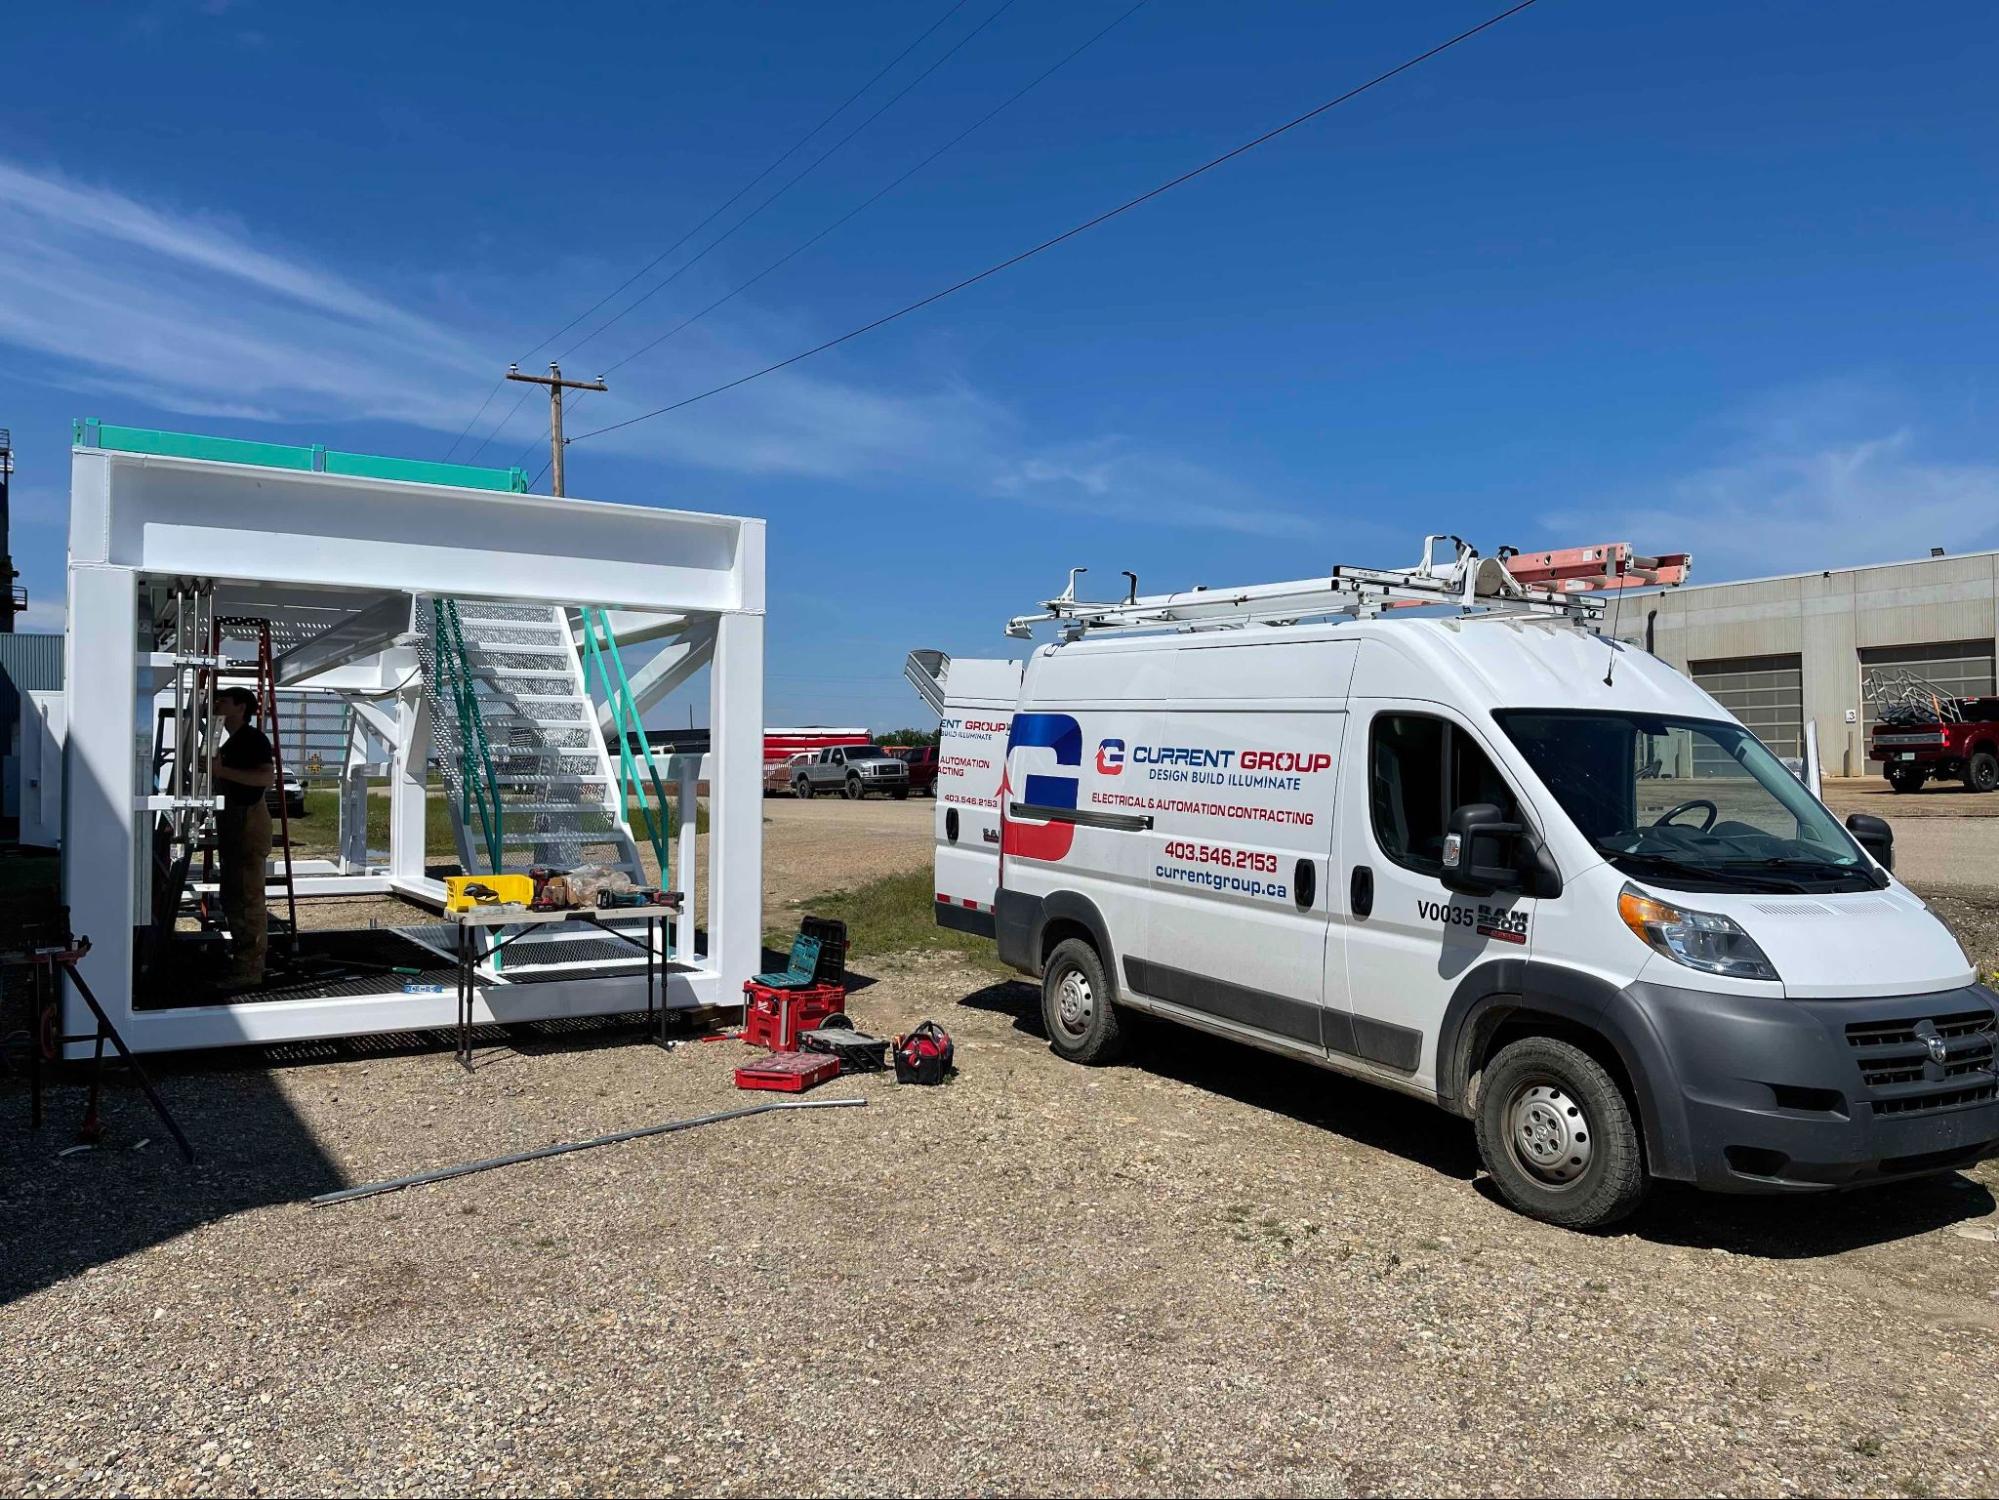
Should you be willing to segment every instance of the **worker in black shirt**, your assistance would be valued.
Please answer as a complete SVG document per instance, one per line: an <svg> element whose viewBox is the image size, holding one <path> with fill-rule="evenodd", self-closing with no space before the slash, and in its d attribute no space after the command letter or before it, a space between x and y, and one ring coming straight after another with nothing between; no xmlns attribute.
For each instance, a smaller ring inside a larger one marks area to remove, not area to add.
<svg viewBox="0 0 1999 1500"><path fill-rule="evenodd" d="M216 712L228 737L214 756L213 775L224 804L217 821L221 898L232 941L232 963L222 980L227 988L247 988L262 984L267 947L265 895L267 862L272 842L272 825L266 797L274 782L274 753L268 737L252 722L259 706L256 694L242 687L228 687L216 693Z"/></svg>

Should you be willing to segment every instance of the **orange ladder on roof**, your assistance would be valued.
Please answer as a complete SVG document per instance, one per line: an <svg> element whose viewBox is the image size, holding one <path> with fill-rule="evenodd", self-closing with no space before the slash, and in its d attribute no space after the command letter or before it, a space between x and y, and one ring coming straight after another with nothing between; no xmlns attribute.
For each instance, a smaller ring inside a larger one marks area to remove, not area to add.
<svg viewBox="0 0 1999 1500"><path fill-rule="evenodd" d="M1580 593L1640 587L1675 586L1686 581L1691 567L1691 553L1638 556L1628 542L1619 542L1528 553L1501 548L1500 559L1515 581L1561 593Z"/></svg>

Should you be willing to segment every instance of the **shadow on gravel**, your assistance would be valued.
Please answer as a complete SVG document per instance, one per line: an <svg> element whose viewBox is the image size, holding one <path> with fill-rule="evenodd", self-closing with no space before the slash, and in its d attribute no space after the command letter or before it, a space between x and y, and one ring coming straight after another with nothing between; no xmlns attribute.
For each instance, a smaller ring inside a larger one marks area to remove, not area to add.
<svg viewBox="0 0 1999 1500"><path fill-rule="evenodd" d="M158 1056L145 1059L148 1072L198 1154L188 1165L124 1069L107 1066L101 1103L102 1139L93 1149L60 1155L76 1143L87 1091L82 1070L67 1071L45 1092L46 1118L40 1131L29 1130L29 1091L17 1075L0 1082L0 1305L226 1216L341 1186L341 1175L294 1113L263 1066L183 1064Z"/></svg>
<svg viewBox="0 0 1999 1500"><path fill-rule="evenodd" d="M45 1090L45 1124L31 1131L27 1084L12 1053L0 1078L0 1305L225 1217L262 1206L292 1202L348 1184L274 1083L282 1069L433 1054L446 1066L457 1036L449 1030L424 1030L144 1058L147 1072L197 1151L196 1163L187 1164L123 1067L106 1064L100 1107L103 1134L95 1148L68 1155L84 1113L88 1074L78 1065L54 1073ZM475 1027L475 1064L481 1067L561 1053L646 1044L652 1031L643 1013ZM688 1036L707 1029L703 1019L677 1015Z"/></svg>
<svg viewBox="0 0 1999 1500"><path fill-rule="evenodd" d="M1419 1100L1296 1061L1173 1025L1132 1017L1138 1022L1123 1064L1261 1109L1269 1110L1387 1152L1457 1181L1472 1181L1499 1213L1514 1213L1480 1171L1471 1125ZM1991 1214L1997 1205L1990 1189L1960 1173L1846 1193L1775 1197L1710 1194L1675 1183L1658 1184L1637 1218L1612 1230L1663 1245L1720 1250L1766 1259L1808 1259L1913 1238ZM1001 982L967 995L960 1005L1010 1017L1020 1034L1044 1039L1038 989L1025 982Z"/></svg>
<svg viewBox="0 0 1999 1500"><path fill-rule="evenodd" d="M1743 1196L1703 1193L1681 1184L1659 1184L1638 1216L1617 1230L1661 1245L1724 1250L1737 1255L1776 1260L1819 1258L1866 1247L1916 1238L1994 1212L1995 1200L1987 1186L1956 1173L1857 1191L1789 1197ZM1488 1181L1478 1187L1497 1201Z"/></svg>
<svg viewBox="0 0 1999 1500"><path fill-rule="evenodd" d="M1470 1180L1479 1168L1469 1126L1424 1103L1366 1082L1183 1027L1132 1017L1137 1022L1122 1067L1137 1068L1257 1108L1280 1114L1368 1146L1392 1153L1441 1175L1460 1181ZM963 998L959 1004L1013 1017L1016 1031L1043 1038L1038 990L1026 983L996 983Z"/></svg>

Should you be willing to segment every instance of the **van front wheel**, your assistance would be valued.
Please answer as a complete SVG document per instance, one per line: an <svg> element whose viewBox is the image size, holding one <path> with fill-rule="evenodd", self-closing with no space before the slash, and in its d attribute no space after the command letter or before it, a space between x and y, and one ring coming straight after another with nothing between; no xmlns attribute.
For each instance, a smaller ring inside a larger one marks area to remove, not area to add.
<svg viewBox="0 0 1999 1500"><path fill-rule="evenodd" d="M1045 1028L1054 1051L1066 1059L1085 1064L1112 1062L1123 1047L1120 1020L1111 1002L1112 991L1101 959L1092 945L1074 937L1058 944L1044 967L1042 1008Z"/></svg>
<svg viewBox="0 0 1999 1500"><path fill-rule="evenodd" d="M1615 1081L1598 1062L1573 1044L1547 1037L1529 1037L1506 1046L1487 1067L1480 1089L1475 1128L1481 1159L1505 1199L1523 1213L1571 1229L1599 1229L1618 1222L1635 1210L1649 1188L1633 1112Z"/></svg>

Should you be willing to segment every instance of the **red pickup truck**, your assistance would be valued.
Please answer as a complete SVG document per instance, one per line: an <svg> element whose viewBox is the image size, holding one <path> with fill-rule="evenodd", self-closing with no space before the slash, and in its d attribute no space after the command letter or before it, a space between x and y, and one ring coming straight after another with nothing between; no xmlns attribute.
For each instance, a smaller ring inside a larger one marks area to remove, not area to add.
<svg viewBox="0 0 1999 1500"><path fill-rule="evenodd" d="M1885 715L1873 728L1867 758L1882 762L1883 773L1896 793L1913 793L1928 780L1961 779L1969 790L1985 793L1999 788L1999 696L1942 700L1935 715L1900 711Z"/></svg>
<svg viewBox="0 0 1999 1500"><path fill-rule="evenodd" d="M935 797L938 772L938 747L933 745L887 747L890 753L905 761L909 768L909 788L911 793Z"/></svg>

